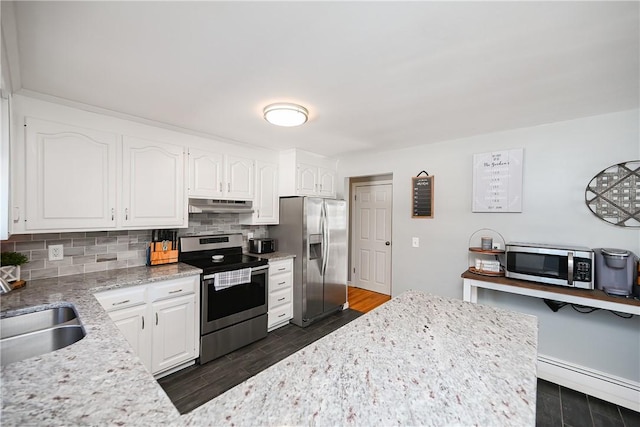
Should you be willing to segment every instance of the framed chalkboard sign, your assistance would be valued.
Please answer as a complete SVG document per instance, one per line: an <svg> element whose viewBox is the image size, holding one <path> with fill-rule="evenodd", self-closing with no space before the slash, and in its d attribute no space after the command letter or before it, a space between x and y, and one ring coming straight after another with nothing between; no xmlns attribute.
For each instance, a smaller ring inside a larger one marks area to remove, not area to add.
<svg viewBox="0 0 640 427"><path fill-rule="evenodd" d="M425 176L421 177L412 177L412 218L433 218L433 207L434 199L433 195L434 187L434 176Z"/></svg>

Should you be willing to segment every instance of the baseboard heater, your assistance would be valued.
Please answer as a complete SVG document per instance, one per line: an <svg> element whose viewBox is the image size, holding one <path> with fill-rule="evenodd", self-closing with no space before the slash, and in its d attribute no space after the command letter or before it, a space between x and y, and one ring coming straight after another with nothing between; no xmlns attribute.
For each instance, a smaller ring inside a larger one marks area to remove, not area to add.
<svg viewBox="0 0 640 427"><path fill-rule="evenodd" d="M640 413L640 383L631 381L589 368L544 355L538 355L538 362L537 366L539 378L567 387L632 410Z"/></svg>

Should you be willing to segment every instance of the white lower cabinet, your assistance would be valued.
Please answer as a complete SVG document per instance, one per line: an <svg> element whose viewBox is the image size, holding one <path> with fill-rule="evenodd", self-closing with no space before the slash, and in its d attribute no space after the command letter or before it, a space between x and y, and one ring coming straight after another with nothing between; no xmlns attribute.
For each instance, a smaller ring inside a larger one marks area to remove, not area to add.
<svg viewBox="0 0 640 427"><path fill-rule="evenodd" d="M150 317L148 313L148 306L145 304L138 306L113 311L108 314L125 337L138 357L142 360L144 365L149 369L151 365L151 334L147 333L151 326Z"/></svg>
<svg viewBox="0 0 640 427"><path fill-rule="evenodd" d="M97 299L123 334L136 354L152 374L159 375L195 360L199 354L199 275L157 282L139 286L96 293Z"/></svg>
<svg viewBox="0 0 640 427"><path fill-rule="evenodd" d="M293 296L293 259L289 258L284 260L269 261L269 288L268 311L268 331L276 329L289 323L289 321L293 316L293 308L292 304Z"/></svg>
<svg viewBox="0 0 640 427"><path fill-rule="evenodd" d="M161 372L189 360L194 359L198 356L195 352L195 330L194 326L195 300L195 294L173 298L166 300L152 303L155 324L152 330L152 373Z"/></svg>

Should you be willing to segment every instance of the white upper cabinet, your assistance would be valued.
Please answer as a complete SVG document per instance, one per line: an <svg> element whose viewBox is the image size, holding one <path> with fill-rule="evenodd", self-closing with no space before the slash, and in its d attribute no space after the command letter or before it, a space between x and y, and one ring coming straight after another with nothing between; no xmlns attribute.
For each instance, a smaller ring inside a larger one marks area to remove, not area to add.
<svg viewBox="0 0 640 427"><path fill-rule="evenodd" d="M189 148L189 197L211 199L246 200L252 200L254 195L254 160L243 157L222 154L211 151Z"/></svg>
<svg viewBox="0 0 640 427"><path fill-rule="evenodd" d="M186 209L184 171L185 156L183 147L164 143L126 136L123 139L123 161L122 165L123 183L123 201L119 217L122 221L120 226L130 228L177 226L186 226L187 220Z"/></svg>
<svg viewBox="0 0 640 427"><path fill-rule="evenodd" d="M68 229L111 229L116 227L116 194L117 182L116 173L118 136L114 134L27 117L25 121L26 141L26 170L25 229L30 231Z"/></svg>
<svg viewBox="0 0 640 427"><path fill-rule="evenodd" d="M297 190L297 195L309 196L313 196L317 195L318 181L318 168L317 166L301 163L296 164Z"/></svg>
<svg viewBox="0 0 640 427"><path fill-rule="evenodd" d="M245 224L257 225L278 224L279 220L278 174L278 164L266 162L259 160L256 161L255 196L253 200L253 206L254 212L248 215L240 214L240 223Z"/></svg>
<svg viewBox="0 0 640 427"><path fill-rule="evenodd" d="M246 158L226 155L225 160L226 180L227 188L226 197L230 199L239 200L252 200L254 195L254 161Z"/></svg>
<svg viewBox="0 0 640 427"><path fill-rule="evenodd" d="M219 198L223 197L223 181L224 155L190 148L189 151L189 196L196 198L200 197L205 198Z"/></svg>
<svg viewBox="0 0 640 427"><path fill-rule="evenodd" d="M336 188L335 183L337 174L335 170L318 167L318 187L317 191L319 196L329 198L336 198Z"/></svg>
<svg viewBox="0 0 640 427"><path fill-rule="evenodd" d="M135 228L186 227L188 223L187 208L185 196L185 156L183 146L125 136L84 127L27 117L25 121L24 188L24 232L50 232L102 230Z"/></svg>
<svg viewBox="0 0 640 427"><path fill-rule="evenodd" d="M336 188L335 183L337 174L336 169L336 160L295 149L293 150L287 150L280 153L280 173L279 188L280 196L310 196L330 198L336 198Z"/></svg>

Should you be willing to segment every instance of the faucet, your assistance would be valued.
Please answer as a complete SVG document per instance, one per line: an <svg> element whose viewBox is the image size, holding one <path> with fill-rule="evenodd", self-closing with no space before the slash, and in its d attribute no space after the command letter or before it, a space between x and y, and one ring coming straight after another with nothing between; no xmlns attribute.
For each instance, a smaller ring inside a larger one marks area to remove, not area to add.
<svg viewBox="0 0 640 427"><path fill-rule="evenodd" d="M6 279L2 277L0 277L0 294L4 294L10 292L12 289L12 287L11 287Z"/></svg>

